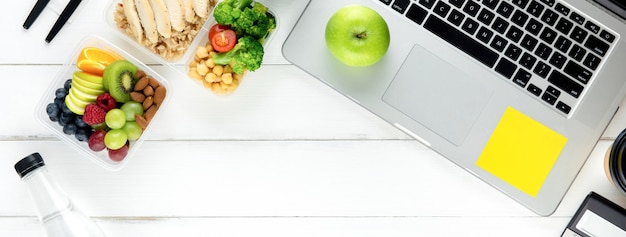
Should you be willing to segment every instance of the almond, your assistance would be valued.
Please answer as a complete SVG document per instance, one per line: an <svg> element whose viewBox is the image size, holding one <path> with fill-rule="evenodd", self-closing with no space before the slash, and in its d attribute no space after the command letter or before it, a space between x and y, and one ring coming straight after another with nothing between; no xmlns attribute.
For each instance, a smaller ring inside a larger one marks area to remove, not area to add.
<svg viewBox="0 0 626 237"><path fill-rule="evenodd" d="M134 88L134 91L140 91L144 90L149 83L149 78L147 77L141 77L137 82Z"/></svg>
<svg viewBox="0 0 626 237"><path fill-rule="evenodd" d="M145 77L146 77L146 73L142 70L137 70L136 73L136 77L137 79L141 79Z"/></svg>
<svg viewBox="0 0 626 237"><path fill-rule="evenodd" d="M158 108L156 104L154 104L151 106L145 111L144 116L146 120L149 123L152 119L156 113Z"/></svg>
<svg viewBox="0 0 626 237"><path fill-rule="evenodd" d="M131 99L134 101L142 103L144 101L146 97L142 92L138 92L134 91L135 92L131 92L130 95Z"/></svg>
<svg viewBox="0 0 626 237"><path fill-rule="evenodd" d="M154 89L160 86L161 85L159 81L154 78L150 77L149 80L149 85L153 87L153 89Z"/></svg>
<svg viewBox="0 0 626 237"><path fill-rule="evenodd" d="M154 101L157 105L161 105L161 104L165 98L166 94L166 88L161 86L159 87L157 87L154 93L153 99Z"/></svg>
<svg viewBox="0 0 626 237"><path fill-rule="evenodd" d="M151 96L147 96L149 97L146 97L142 104L145 111L146 110L149 108L149 107L153 105L153 97Z"/></svg>
<svg viewBox="0 0 626 237"><path fill-rule="evenodd" d="M146 96L150 96L154 95L154 90L152 86L146 86L143 90L144 95Z"/></svg>
<svg viewBox="0 0 626 237"><path fill-rule="evenodd" d="M135 120L140 127L144 130L145 130L148 124L148 122L144 117L139 115L135 115Z"/></svg>

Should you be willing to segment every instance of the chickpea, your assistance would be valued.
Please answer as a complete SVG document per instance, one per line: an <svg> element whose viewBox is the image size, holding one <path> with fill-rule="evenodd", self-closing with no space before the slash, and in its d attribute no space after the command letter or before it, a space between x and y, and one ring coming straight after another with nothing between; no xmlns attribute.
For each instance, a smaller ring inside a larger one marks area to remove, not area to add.
<svg viewBox="0 0 626 237"><path fill-rule="evenodd" d="M197 67L197 71L201 76L205 76L209 72L209 68L204 64L198 64Z"/></svg>
<svg viewBox="0 0 626 237"><path fill-rule="evenodd" d="M229 65L225 65L224 68L224 73L231 73L232 71L232 67Z"/></svg>
<svg viewBox="0 0 626 237"><path fill-rule="evenodd" d="M190 67L189 70L189 76L197 80L202 80L203 78L199 73L198 75L197 69L194 67Z"/></svg>
<svg viewBox="0 0 626 237"><path fill-rule="evenodd" d="M211 73L206 74L205 79L204 77L205 81L210 82L216 82L218 79L217 75L213 74L215 73L209 72Z"/></svg>
<svg viewBox="0 0 626 237"><path fill-rule="evenodd" d="M226 73L222 74L222 81L227 84L231 84L233 80L232 74L230 73Z"/></svg>
<svg viewBox="0 0 626 237"><path fill-rule="evenodd" d="M214 68L216 65L213 60L214 59L210 58L206 60L205 64L210 68Z"/></svg>
<svg viewBox="0 0 626 237"><path fill-rule="evenodd" d="M213 74L214 72L217 76L221 76L223 74L224 70L222 65L215 65L215 67L213 69Z"/></svg>
<svg viewBox="0 0 626 237"><path fill-rule="evenodd" d="M196 56L200 59L207 58L209 55L209 50L208 52L206 47L204 47L200 46L196 51Z"/></svg>
<svg viewBox="0 0 626 237"><path fill-rule="evenodd" d="M193 60L195 61L191 61L189 65L190 68L193 68L191 67L195 68L197 66L198 62L199 61Z"/></svg>

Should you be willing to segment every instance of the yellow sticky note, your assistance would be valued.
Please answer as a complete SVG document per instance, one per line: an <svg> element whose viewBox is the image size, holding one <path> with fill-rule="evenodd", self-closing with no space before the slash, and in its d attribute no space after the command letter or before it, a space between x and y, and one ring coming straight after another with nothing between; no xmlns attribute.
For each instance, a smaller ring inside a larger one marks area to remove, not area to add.
<svg viewBox="0 0 626 237"><path fill-rule="evenodd" d="M531 196L535 198L567 141L567 138L515 109L508 106L502 117L480 156L476 164L483 169L513 186Z"/></svg>

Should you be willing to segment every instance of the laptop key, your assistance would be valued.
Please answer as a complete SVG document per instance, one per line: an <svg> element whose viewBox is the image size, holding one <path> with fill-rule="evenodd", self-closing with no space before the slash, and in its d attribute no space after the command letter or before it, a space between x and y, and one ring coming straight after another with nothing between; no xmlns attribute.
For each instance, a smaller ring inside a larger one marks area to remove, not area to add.
<svg viewBox="0 0 626 237"><path fill-rule="evenodd" d="M551 58L550 57L549 63L557 68L562 68L565 63L566 59L567 60L566 56L563 55L557 52L554 52Z"/></svg>
<svg viewBox="0 0 626 237"><path fill-rule="evenodd" d="M598 65L600 64L601 60L600 58L592 54L588 54L584 61L583 60L583 65L584 65L593 70L597 69Z"/></svg>
<svg viewBox="0 0 626 237"><path fill-rule="evenodd" d="M490 41L494 33L490 30L483 26L478 31L477 35L476 35L478 39L486 44Z"/></svg>
<svg viewBox="0 0 626 237"><path fill-rule="evenodd" d="M569 49L572 44L572 41L562 36L559 36L554 45L558 50L564 53L566 53Z"/></svg>
<svg viewBox="0 0 626 237"><path fill-rule="evenodd" d="M493 10L494 9L495 9L497 5L500 1L501 0L482 0L482 4L487 7Z"/></svg>
<svg viewBox="0 0 626 237"><path fill-rule="evenodd" d="M592 35L590 35L584 45L586 47L601 56L604 56L608 50L609 46L607 43Z"/></svg>
<svg viewBox="0 0 626 237"><path fill-rule="evenodd" d="M529 17L527 14L522 11L518 10L516 10L511 19L512 22L517 25L521 27L523 27Z"/></svg>
<svg viewBox="0 0 626 237"><path fill-rule="evenodd" d="M490 25L493 20L495 16L495 14L484 8L483 8L479 14L477 18L478 20L486 25Z"/></svg>
<svg viewBox="0 0 626 237"><path fill-rule="evenodd" d="M529 1L530 0L513 0L512 3L523 9L525 8Z"/></svg>
<svg viewBox="0 0 626 237"><path fill-rule="evenodd" d="M508 41L500 36L498 35L496 35L492 41L490 45L492 48L499 52L502 52L505 48L508 43Z"/></svg>
<svg viewBox="0 0 626 237"><path fill-rule="evenodd" d="M512 62L504 58L501 58L495 68L495 71L499 73L503 76L508 79L512 76L517 68L517 66Z"/></svg>
<svg viewBox="0 0 626 237"><path fill-rule="evenodd" d="M513 41L517 43L521 39L523 35L523 31L515 26L511 26L506 35L506 37Z"/></svg>
<svg viewBox="0 0 626 237"><path fill-rule="evenodd" d="M466 0L449 0L449 3L454 6L458 8L461 8L465 1Z"/></svg>
<svg viewBox="0 0 626 237"><path fill-rule="evenodd" d="M549 46L541 42L535 51L535 55L544 60L547 60L550 55L552 52L552 48Z"/></svg>
<svg viewBox="0 0 626 237"><path fill-rule="evenodd" d="M556 38L557 33L553 30L549 28L546 27L542 32L540 35L540 39L541 39L548 44L552 44Z"/></svg>
<svg viewBox="0 0 626 237"><path fill-rule="evenodd" d="M393 9L402 14L403 14L408 7L411 1L412 0L395 0L392 4L391 6L392 8Z"/></svg>
<svg viewBox="0 0 626 237"><path fill-rule="evenodd" d="M571 34L570 33L570 38L579 43L582 43L585 38L588 34L588 32L582 28L578 26L575 26Z"/></svg>
<svg viewBox="0 0 626 237"><path fill-rule="evenodd" d="M543 24L538 21L535 19L530 19L530 20L526 26L525 28L526 30L534 35L538 35L542 28L543 28Z"/></svg>
<svg viewBox="0 0 626 237"><path fill-rule="evenodd" d="M576 98L578 98L582 92L584 88L584 87L571 79L565 75L557 71L553 71L550 75L547 80L554 85L572 96Z"/></svg>
<svg viewBox="0 0 626 237"><path fill-rule="evenodd" d="M542 92L542 90L538 87L535 85L531 83L527 88L527 92L528 91L532 94L536 96L540 96Z"/></svg>
<svg viewBox="0 0 626 237"><path fill-rule="evenodd" d="M419 6L413 3L407 12L405 16L416 23L421 25L428 13L426 10Z"/></svg>
<svg viewBox="0 0 626 237"><path fill-rule="evenodd" d="M572 12L571 16L570 14L570 19L577 23L581 25L585 22L585 18L579 14L575 12Z"/></svg>
<svg viewBox="0 0 626 237"><path fill-rule="evenodd" d="M520 65L530 70L532 69L537 60L536 57L535 57L530 54L525 52L522 56L520 60Z"/></svg>
<svg viewBox="0 0 626 237"><path fill-rule="evenodd" d="M480 25L475 21L470 18L467 18L465 22L463 24L461 28L466 32L471 35L473 35L477 30Z"/></svg>
<svg viewBox="0 0 626 237"><path fill-rule="evenodd" d="M535 1L532 1L529 6L526 10L528 13L536 17L539 17L544 9L545 8L544 5L541 4Z"/></svg>
<svg viewBox="0 0 626 237"><path fill-rule="evenodd" d="M431 15L429 16L424 24L424 28L461 50L490 68L494 66L499 56L497 53L452 26L438 18Z"/></svg>
<svg viewBox="0 0 626 237"><path fill-rule="evenodd" d="M427 8L427 9L431 9L433 6L436 0L419 0L419 4Z"/></svg>
<svg viewBox="0 0 626 237"><path fill-rule="evenodd" d="M557 3L555 7L554 7L556 11L566 16L569 15L570 9L567 7L561 4L562 3Z"/></svg>
<svg viewBox="0 0 626 237"><path fill-rule="evenodd" d="M507 21L500 17L497 17L491 27L493 29L497 32L501 34L504 34L509 24Z"/></svg>
<svg viewBox="0 0 626 237"><path fill-rule="evenodd" d="M561 101L559 101L556 106L557 109L566 114L567 114L571 111L571 107L570 106L566 104Z"/></svg>
<svg viewBox="0 0 626 237"><path fill-rule="evenodd" d="M501 2L501 3L497 9L496 12L505 18L509 18L509 17L514 9L514 7L510 4L506 2Z"/></svg>
<svg viewBox="0 0 626 237"><path fill-rule="evenodd" d="M435 6L434 8L434 12L438 15L442 17L445 17L449 11L451 7L447 4L443 2L439 1L438 1Z"/></svg>
<svg viewBox="0 0 626 237"><path fill-rule="evenodd" d="M542 2L547 5L551 7L555 4L556 0L539 0Z"/></svg>
<svg viewBox="0 0 626 237"><path fill-rule="evenodd" d="M568 54L571 57L575 60L580 62L583 58L584 56L587 52L586 50L578 45L574 45ZM591 68L594 69L595 71L595 68Z"/></svg>
<svg viewBox="0 0 626 237"><path fill-rule="evenodd" d="M523 47L529 51L533 51L538 42L538 40L528 34L524 36L520 44Z"/></svg>
<svg viewBox="0 0 626 237"><path fill-rule="evenodd" d="M391 0L381 0L379 1L386 5L388 5L393 1Z"/></svg>
<svg viewBox="0 0 626 237"><path fill-rule="evenodd" d="M600 27L594 23L590 21L587 21L585 24L585 28L596 34L600 31Z"/></svg>
<svg viewBox="0 0 626 237"><path fill-rule="evenodd" d="M538 75L542 78L545 78L551 70L551 67L545 63L541 61L539 61L535 67L535 68L533 71L534 73Z"/></svg>
<svg viewBox="0 0 626 237"><path fill-rule="evenodd" d="M575 63L571 61L569 61L564 68L563 71L568 75L575 79L584 84L588 83L592 75L592 72Z"/></svg>
<svg viewBox="0 0 626 237"><path fill-rule="evenodd" d="M547 93L546 94L545 92L541 98L546 102L551 105L554 105L557 99L558 98L552 95Z"/></svg>
<svg viewBox="0 0 626 237"><path fill-rule="evenodd" d="M462 10L473 17L477 15L480 10L480 5L474 1L469 1Z"/></svg>
<svg viewBox="0 0 626 237"><path fill-rule="evenodd" d="M566 35L567 35L572 28L573 27L573 23L565 18L560 18L558 22L555 27L557 30Z"/></svg>
<svg viewBox="0 0 626 237"><path fill-rule="evenodd" d="M521 55L522 49L513 44L509 44L506 51L505 52L505 56L515 61L517 61Z"/></svg>
<svg viewBox="0 0 626 237"><path fill-rule="evenodd" d="M546 9L546 10L542 16L541 15L541 20L545 23L551 26L555 26L554 25L557 21L559 17L557 13L549 9Z"/></svg>
<svg viewBox="0 0 626 237"><path fill-rule="evenodd" d="M451 13L449 15L447 19L449 22L457 26L459 26L465 17L465 15L456 9L453 9Z"/></svg>
<svg viewBox="0 0 626 237"><path fill-rule="evenodd" d="M600 37L610 43L612 43L614 41L615 37L614 35L605 30L602 30L600 34Z"/></svg>
<svg viewBox="0 0 626 237"><path fill-rule="evenodd" d="M523 88L525 88L532 76L532 74L523 69L520 69L515 75L513 78L513 82Z"/></svg>

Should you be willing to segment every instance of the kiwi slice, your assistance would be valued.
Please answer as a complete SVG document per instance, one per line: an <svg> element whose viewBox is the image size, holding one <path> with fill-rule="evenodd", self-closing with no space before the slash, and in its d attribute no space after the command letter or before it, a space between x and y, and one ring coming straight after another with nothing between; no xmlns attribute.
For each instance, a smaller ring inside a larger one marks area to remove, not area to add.
<svg viewBox="0 0 626 237"><path fill-rule="evenodd" d="M103 73L103 85L106 91L118 102L122 103L126 102L130 100L130 94L133 90L136 83L137 82L136 73L138 69L136 65L126 60L118 60L108 64Z"/></svg>

